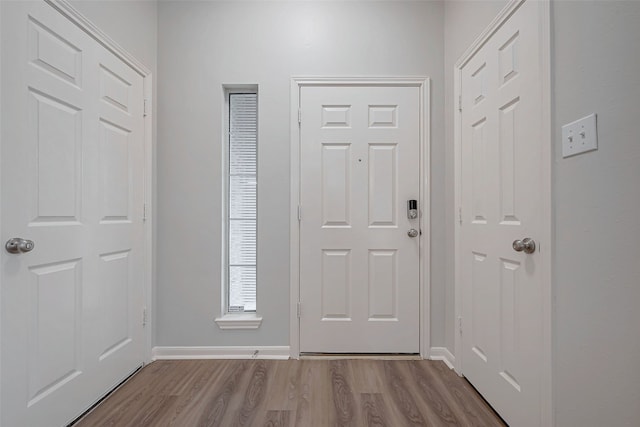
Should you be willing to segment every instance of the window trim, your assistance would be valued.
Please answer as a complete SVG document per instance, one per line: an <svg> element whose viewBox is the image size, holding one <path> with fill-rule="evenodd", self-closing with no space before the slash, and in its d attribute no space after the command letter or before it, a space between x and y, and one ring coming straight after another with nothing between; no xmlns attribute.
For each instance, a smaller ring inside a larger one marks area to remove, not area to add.
<svg viewBox="0 0 640 427"><path fill-rule="evenodd" d="M258 313L259 309L258 304L257 273L258 256L256 247L256 311L239 313L229 313L229 211L230 161L229 157L230 131L230 94L256 93L258 108L260 99L257 84L245 84L243 85L223 85L223 112L222 116L223 122L222 133L223 131L221 159L222 180L222 196L221 200L222 214L222 252L221 261L222 265L221 272L221 301L220 316L214 319L220 329L257 329L261 326L262 318ZM256 199L256 233L258 222L258 208ZM258 164L256 164L256 180L258 175ZM257 154L256 161L258 156L259 147L257 147ZM259 114L256 121L259 123ZM256 197L258 189L256 187Z"/></svg>

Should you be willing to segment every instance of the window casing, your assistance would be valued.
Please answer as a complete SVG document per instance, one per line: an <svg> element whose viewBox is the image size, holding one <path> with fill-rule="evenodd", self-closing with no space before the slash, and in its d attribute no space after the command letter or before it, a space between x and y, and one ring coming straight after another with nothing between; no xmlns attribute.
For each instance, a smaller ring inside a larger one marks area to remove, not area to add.
<svg viewBox="0 0 640 427"><path fill-rule="evenodd" d="M227 152L226 225L226 313L256 312L257 306L257 147L257 132L258 114L257 91L227 91L228 124Z"/></svg>

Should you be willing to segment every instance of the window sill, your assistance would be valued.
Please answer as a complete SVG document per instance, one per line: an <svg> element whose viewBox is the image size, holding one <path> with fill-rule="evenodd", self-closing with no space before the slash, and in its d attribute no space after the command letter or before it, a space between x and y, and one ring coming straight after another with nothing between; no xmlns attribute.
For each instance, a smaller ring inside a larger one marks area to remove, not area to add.
<svg viewBox="0 0 640 427"><path fill-rule="evenodd" d="M262 317L260 317L255 313L238 313L240 314L231 313L215 319L215 321L219 328L223 330L232 329L258 329L261 325L262 321Z"/></svg>

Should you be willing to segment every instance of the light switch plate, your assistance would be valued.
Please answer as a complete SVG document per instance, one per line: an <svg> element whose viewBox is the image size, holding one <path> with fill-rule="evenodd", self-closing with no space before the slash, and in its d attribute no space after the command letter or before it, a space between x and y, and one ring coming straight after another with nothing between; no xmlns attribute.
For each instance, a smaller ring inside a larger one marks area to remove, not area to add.
<svg viewBox="0 0 640 427"><path fill-rule="evenodd" d="M562 129L562 150L563 158L598 149L597 138L596 113L590 115L563 126Z"/></svg>

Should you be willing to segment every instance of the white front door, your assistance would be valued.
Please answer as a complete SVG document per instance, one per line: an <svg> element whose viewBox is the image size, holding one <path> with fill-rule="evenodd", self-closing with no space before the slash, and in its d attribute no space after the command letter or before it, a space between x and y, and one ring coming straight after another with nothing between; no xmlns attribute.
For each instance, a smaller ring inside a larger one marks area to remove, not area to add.
<svg viewBox="0 0 640 427"><path fill-rule="evenodd" d="M142 364L143 248L143 78L66 18L43 2L2 2L2 189L1 318L2 332L2 426L60 426L74 419ZM13 237L31 240L36 246L29 252L9 253L3 245Z"/></svg>
<svg viewBox="0 0 640 427"><path fill-rule="evenodd" d="M328 353L419 353L420 290L419 275L420 237L406 234L413 228L419 233L420 218L408 219L407 200L416 200L420 204L420 92L419 87L303 86L300 95L301 116L300 197L301 211L300 234L300 351Z"/></svg>
<svg viewBox="0 0 640 427"><path fill-rule="evenodd" d="M462 372L485 398L510 425L521 427L540 425L542 357L542 259L539 251L542 228L543 126L540 30L540 3L527 0L489 39L461 70L462 111L461 116L461 261L463 336ZM514 250L513 242L531 238L536 245L534 253Z"/></svg>

